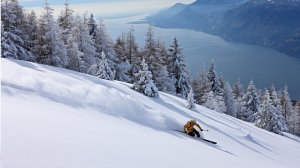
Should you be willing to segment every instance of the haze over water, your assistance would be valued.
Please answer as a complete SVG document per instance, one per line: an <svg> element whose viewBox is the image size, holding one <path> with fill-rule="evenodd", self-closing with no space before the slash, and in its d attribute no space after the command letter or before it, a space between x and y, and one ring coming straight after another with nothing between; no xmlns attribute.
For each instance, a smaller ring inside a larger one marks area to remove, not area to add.
<svg viewBox="0 0 300 168"><path fill-rule="evenodd" d="M177 37L183 50L187 64L189 65L190 72L193 78L197 75L202 67L208 68L212 60L214 60L218 72L227 80L232 84L239 78L243 84L245 90L250 80L253 80L259 89L263 89L269 87L273 84L276 88L276 89L283 88L284 84L288 85L291 98L296 99L300 99L300 59L294 58L278 52L274 50L262 47L251 45L228 42L219 37L201 32L191 30L179 29L164 29L155 27L154 30L156 38L165 41L166 46L170 45L174 37ZM105 23L107 26L109 35L115 40L122 32L126 32L129 27L133 26L135 30L135 34L139 47L143 47L145 42L145 36L148 26L147 24L129 24L129 22L133 22L145 17L143 16L137 16L135 17L131 17L119 19L106 19Z"/></svg>

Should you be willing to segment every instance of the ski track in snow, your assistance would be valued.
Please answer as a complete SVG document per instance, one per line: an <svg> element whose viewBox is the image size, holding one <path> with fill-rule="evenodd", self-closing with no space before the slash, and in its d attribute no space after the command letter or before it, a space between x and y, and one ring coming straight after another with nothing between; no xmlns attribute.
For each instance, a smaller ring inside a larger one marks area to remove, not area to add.
<svg viewBox="0 0 300 168"><path fill-rule="evenodd" d="M160 97L156 99L147 97L130 89L130 84L114 81L101 80L91 76L63 69L21 61L1 58L1 101L2 121L1 160L3 168L63 168L70 167L74 168L89 167L126 167L130 168L139 167L167 167L178 168L186 166L221 167L249 167L295 168L300 165L300 138L286 133L284 137L258 128L251 124L214 111L201 106L197 106L197 112L191 111L186 108L186 101L180 98L160 92ZM214 145L172 130L182 130L183 125L190 119L196 119L204 129L209 129L209 132L203 132L205 138L219 143Z"/></svg>

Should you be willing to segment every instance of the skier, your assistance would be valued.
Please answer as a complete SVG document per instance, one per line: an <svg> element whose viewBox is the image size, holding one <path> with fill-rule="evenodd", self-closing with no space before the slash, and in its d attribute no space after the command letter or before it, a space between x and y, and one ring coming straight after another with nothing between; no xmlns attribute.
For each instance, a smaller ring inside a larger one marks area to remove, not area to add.
<svg viewBox="0 0 300 168"><path fill-rule="evenodd" d="M200 125L195 122L197 121L193 119L189 121L184 125L184 132L189 135L194 137L196 133L197 137L200 137L200 133L193 127L196 126L201 130L199 131L203 131L203 130L200 126Z"/></svg>

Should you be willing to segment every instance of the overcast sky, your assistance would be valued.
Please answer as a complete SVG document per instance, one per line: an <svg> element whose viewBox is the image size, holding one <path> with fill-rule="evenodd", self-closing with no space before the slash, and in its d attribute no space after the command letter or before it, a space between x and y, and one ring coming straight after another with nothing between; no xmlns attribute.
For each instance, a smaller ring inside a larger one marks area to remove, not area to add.
<svg viewBox="0 0 300 168"><path fill-rule="evenodd" d="M164 8L171 6L176 3L190 3L196 0L69 0L71 7L75 12L79 13L83 13L86 11L94 13L96 15L100 15L107 16L127 14L133 13L137 13L146 14ZM31 10L32 9L40 13L44 0L20 0L21 4L27 9ZM64 3L64 0L48 0L48 2L55 11L54 12L56 15L60 12Z"/></svg>

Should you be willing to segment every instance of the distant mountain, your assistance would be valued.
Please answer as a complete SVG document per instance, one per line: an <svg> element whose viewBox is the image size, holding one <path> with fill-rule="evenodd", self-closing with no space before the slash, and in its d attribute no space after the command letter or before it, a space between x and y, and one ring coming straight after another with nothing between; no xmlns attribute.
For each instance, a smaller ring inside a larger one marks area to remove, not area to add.
<svg viewBox="0 0 300 168"><path fill-rule="evenodd" d="M163 27L180 28L185 28L202 31L220 36L227 40L231 41L255 44L276 49L292 56L300 57L300 0L251 0L247 1L243 0L198 0L193 3L188 5L182 6L183 9L173 13L172 16L165 19L162 17L163 13L169 11L169 9L156 14L156 18L148 17L148 21L157 26Z"/></svg>
<svg viewBox="0 0 300 168"><path fill-rule="evenodd" d="M215 5L226 4L231 4L243 2L242 0L198 0L193 3L191 4L194 5L200 5L198 6L202 5L206 5L210 4L211 6L211 4Z"/></svg>
<svg viewBox="0 0 300 168"><path fill-rule="evenodd" d="M166 10L164 10L160 12L149 17L150 18L155 19L159 19L157 18L163 17L160 19L166 19L170 18L174 16L183 10L184 10L187 5L180 3L176 3L176 4Z"/></svg>
<svg viewBox="0 0 300 168"><path fill-rule="evenodd" d="M230 10L223 16L221 24L219 26L219 30L213 32L229 40L242 42L256 44L273 48L293 56L297 56L300 57L300 1L296 0L251 0L246 3L242 5L237 8Z"/></svg>
<svg viewBox="0 0 300 168"><path fill-rule="evenodd" d="M167 9L146 18L149 22L157 26L163 27L180 28L185 28L203 31L208 31L214 24L219 23L221 17L227 10L231 9L244 2L246 0L198 0L188 5L181 4L177 4Z"/></svg>

